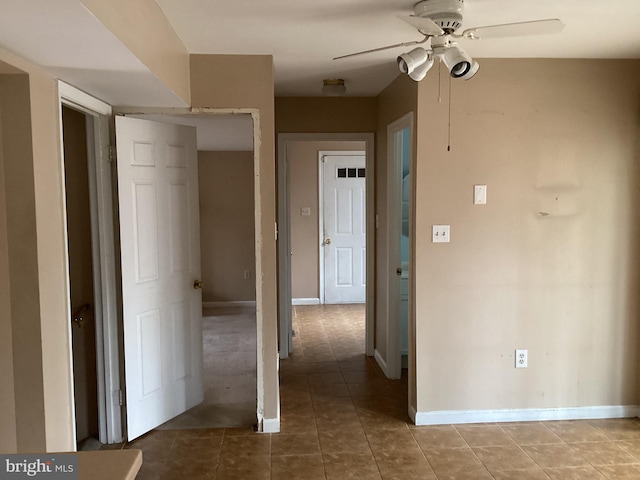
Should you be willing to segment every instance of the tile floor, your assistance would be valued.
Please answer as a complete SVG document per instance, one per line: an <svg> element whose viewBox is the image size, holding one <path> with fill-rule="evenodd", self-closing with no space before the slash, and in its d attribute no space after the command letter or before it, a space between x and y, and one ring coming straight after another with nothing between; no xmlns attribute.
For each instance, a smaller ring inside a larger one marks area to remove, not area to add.
<svg viewBox="0 0 640 480"><path fill-rule="evenodd" d="M138 479L309 479L359 479L518 480L551 479L555 480L640 479L640 419L628 419L415 427L406 414L406 380L387 381L373 360L363 356L363 309L359 306L312 306L295 308L295 354L281 365L282 430L279 434L254 434L250 428L157 430L125 446L143 449L144 463Z"/></svg>

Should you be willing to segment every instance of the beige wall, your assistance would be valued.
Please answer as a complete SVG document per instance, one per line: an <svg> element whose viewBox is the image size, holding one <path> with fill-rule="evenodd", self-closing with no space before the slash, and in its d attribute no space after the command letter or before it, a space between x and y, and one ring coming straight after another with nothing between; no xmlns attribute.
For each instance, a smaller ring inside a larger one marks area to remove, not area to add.
<svg viewBox="0 0 640 480"><path fill-rule="evenodd" d="M445 89L442 104L437 103L437 74L429 75L419 86L416 191L416 323L418 411L562 407L638 404L638 347L639 201L638 194L640 61L562 60L482 60L479 74L470 82L452 81L452 151L447 152L448 95ZM451 224L451 244L431 244L431 224ZM472 206L473 184L488 184L488 204ZM514 369L515 348L529 349L529 368Z"/></svg>
<svg viewBox="0 0 640 480"><path fill-rule="evenodd" d="M254 200L256 204L255 221L256 247L256 291L259 357L258 368L258 402L261 415L267 419L276 419L279 415L279 393L277 367L278 338L277 333L277 285L275 225L276 221L275 136L273 74L273 60L271 56L231 55L191 55L191 92L192 106L198 108L233 109L249 109L253 111L254 133Z"/></svg>
<svg viewBox="0 0 640 480"><path fill-rule="evenodd" d="M156 76L188 105L190 101L190 81L189 54L157 3L153 0L139 0L134 2L127 0L81 0L87 9L102 23Z"/></svg>
<svg viewBox="0 0 640 480"><path fill-rule="evenodd" d="M200 208L200 226L203 290L203 302L248 301L255 300L255 263L253 151L237 152L199 151L198 156L198 169ZM244 271L249 271L249 278L244 278Z"/></svg>
<svg viewBox="0 0 640 480"><path fill-rule="evenodd" d="M39 302L37 248L36 212L34 184L33 155L31 140L30 92L28 75L3 75L0 81L0 90L3 120L2 127L2 140L4 164L9 280L10 329L13 341L13 351L15 410L15 422L18 451L36 451L45 449L43 373L41 345L41 324Z"/></svg>
<svg viewBox="0 0 640 480"><path fill-rule="evenodd" d="M276 132L281 133L360 133L374 132L376 128L376 99L372 97L277 97L275 104Z"/></svg>
<svg viewBox="0 0 640 480"><path fill-rule="evenodd" d="M341 142L321 141L289 141L287 145L287 158L289 169L289 192L291 249L292 253L291 268L292 298L319 298L319 192L319 151L364 151L366 147L365 142L345 141ZM301 209L305 207L309 207L311 211L311 216L301 216Z"/></svg>
<svg viewBox="0 0 640 480"><path fill-rule="evenodd" d="M395 272L395 266L389 266L387 252L388 248L389 220L387 215L388 205L387 187L388 175L387 129L388 125L417 109L418 84L405 75L400 75L377 98L378 117L376 144L376 211L378 215L378 228L376 232L376 305L375 328L375 348L379 355L387 362L388 358L387 344L389 340L388 309L388 288L389 274ZM415 407L416 403L415 394L415 366L414 349L409 348L409 359L412 367L409 373L410 404ZM415 165L415 148L412 147L412 170ZM411 311L409 319L413 326L416 317ZM415 338L409 336L409 343L415 347ZM410 287L413 293L413 274L410 280ZM417 123L414 115L414 132Z"/></svg>
<svg viewBox="0 0 640 480"><path fill-rule="evenodd" d="M0 369L0 452L13 453L17 451L16 415L13 355L10 283L9 253L6 211L4 171L4 155L2 122L11 121L11 113L7 111L4 100L0 100L0 365L3 365ZM4 90L4 83L7 75L1 75L0 80L0 96ZM0 61L0 66L4 65Z"/></svg>
<svg viewBox="0 0 640 480"><path fill-rule="evenodd" d="M60 111L55 79L27 62L4 51L0 51L0 60L27 73L28 81L2 85L2 94L8 103L1 113L13 120L3 124L3 136L6 213L13 353L17 448L21 451L66 451L75 449L71 374L64 207L59 117Z"/></svg>

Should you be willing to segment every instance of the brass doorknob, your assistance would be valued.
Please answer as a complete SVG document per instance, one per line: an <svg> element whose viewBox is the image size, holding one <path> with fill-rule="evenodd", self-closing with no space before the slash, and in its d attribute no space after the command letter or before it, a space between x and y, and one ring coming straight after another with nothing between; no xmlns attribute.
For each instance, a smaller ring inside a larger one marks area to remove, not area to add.
<svg viewBox="0 0 640 480"><path fill-rule="evenodd" d="M200 280L194 280L193 284L193 288L196 289L202 289L203 285L202 281Z"/></svg>
<svg viewBox="0 0 640 480"><path fill-rule="evenodd" d="M325 240L325 244L327 245L331 244L331 240L332 239L328 238Z"/></svg>

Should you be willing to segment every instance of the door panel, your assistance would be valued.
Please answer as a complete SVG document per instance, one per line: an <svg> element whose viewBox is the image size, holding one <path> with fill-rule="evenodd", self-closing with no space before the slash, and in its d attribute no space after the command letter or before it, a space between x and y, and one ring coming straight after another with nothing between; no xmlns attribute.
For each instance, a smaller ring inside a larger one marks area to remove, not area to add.
<svg viewBox="0 0 640 480"><path fill-rule="evenodd" d="M366 292L366 234L365 155L328 155L323 158L323 217L324 239L323 245L324 253L324 303L364 303Z"/></svg>
<svg viewBox="0 0 640 480"><path fill-rule="evenodd" d="M200 268L196 134L194 128L117 116L116 121L123 299L127 421L128 439L132 440L203 401L202 370L202 306L201 291L194 288L194 280L200 280Z"/></svg>

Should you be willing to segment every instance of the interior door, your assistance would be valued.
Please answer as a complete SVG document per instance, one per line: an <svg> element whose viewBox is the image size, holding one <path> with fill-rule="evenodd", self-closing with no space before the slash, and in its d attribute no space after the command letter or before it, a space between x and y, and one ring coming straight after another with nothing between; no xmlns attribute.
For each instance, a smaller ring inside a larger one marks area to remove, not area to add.
<svg viewBox="0 0 640 480"><path fill-rule="evenodd" d="M323 228L324 232L322 244L324 251L324 303L330 304L349 303L364 303L366 299L366 232L365 155L325 155L323 159Z"/></svg>
<svg viewBox="0 0 640 480"><path fill-rule="evenodd" d="M116 117L116 137L123 296L127 427L127 438L132 440L203 401L202 308L200 265L196 128L124 117Z"/></svg>

